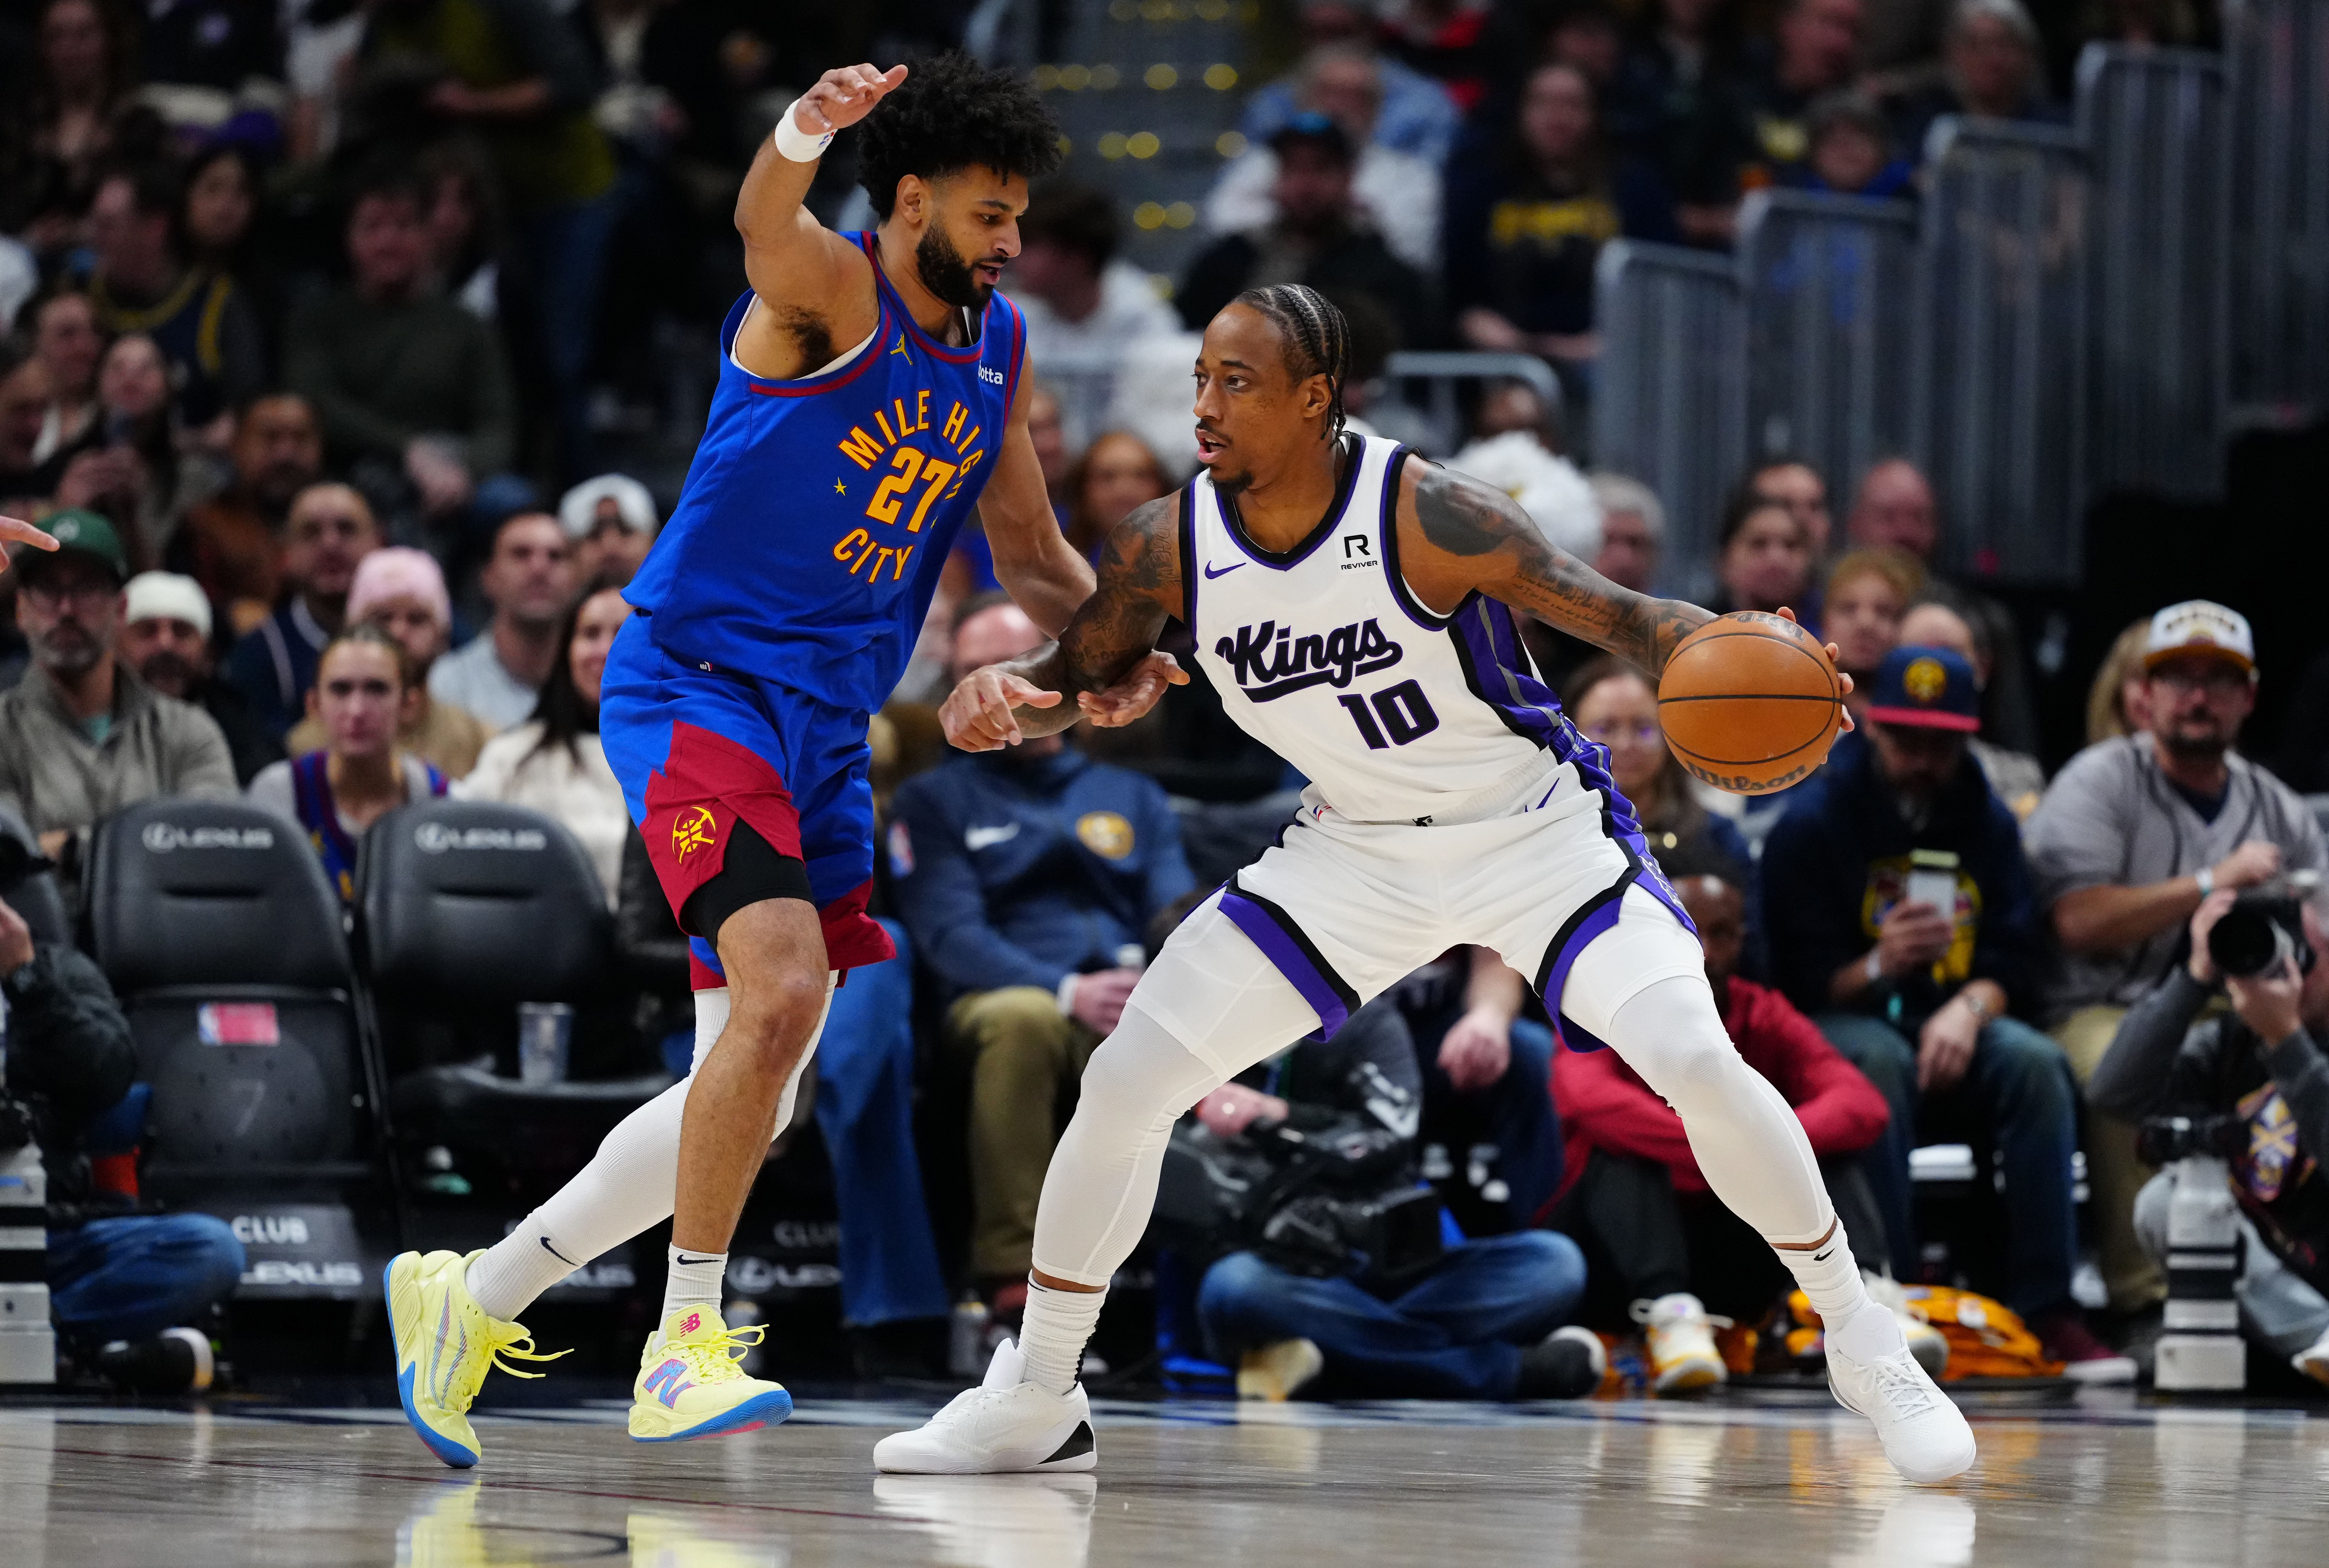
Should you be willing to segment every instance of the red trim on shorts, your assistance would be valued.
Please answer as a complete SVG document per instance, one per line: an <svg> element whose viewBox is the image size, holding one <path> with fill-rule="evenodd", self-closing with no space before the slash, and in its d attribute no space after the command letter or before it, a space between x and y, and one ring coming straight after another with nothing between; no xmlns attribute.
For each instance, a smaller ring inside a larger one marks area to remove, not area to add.
<svg viewBox="0 0 2329 1568"><path fill-rule="evenodd" d="M675 920L691 896L722 869L726 845L735 821L743 820L781 854L801 858L799 820L789 792L773 765L726 736L682 722L674 722L665 763L651 774L645 793L646 816L639 831Z"/></svg>

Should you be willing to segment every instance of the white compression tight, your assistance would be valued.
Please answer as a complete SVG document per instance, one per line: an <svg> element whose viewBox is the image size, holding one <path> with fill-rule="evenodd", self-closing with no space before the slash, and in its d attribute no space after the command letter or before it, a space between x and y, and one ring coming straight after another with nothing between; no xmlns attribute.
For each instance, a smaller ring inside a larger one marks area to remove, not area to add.
<svg viewBox="0 0 2329 1568"><path fill-rule="evenodd" d="M694 1077L727 1023L731 1010L731 992L722 987L695 992L696 1040L689 1075L634 1110L608 1133L589 1164L467 1270L468 1287L489 1316L513 1319L545 1289L597 1256L673 1215L683 1116ZM837 975L828 977L825 1010L783 1091L774 1125L779 1134L791 1122L801 1079L821 1038Z"/></svg>
<svg viewBox="0 0 2329 1568"><path fill-rule="evenodd" d="M1315 1026L1315 1016L1263 955L1215 909L1200 910L1153 968L1112 1034L1093 1054L1083 1076L1079 1107L1048 1168L1034 1237L1034 1267L1043 1274L1083 1286L1104 1287L1146 1230L1173 1121L1213 1088ZM1571 972L1561 1010L1613 1047L1682 1117L1697 1161L1717 1195L1777 1247L1823 1315L1851 1312L1860 1302L1861 1283L1801 1125L1779 1092L1737 1053L1714 1007L1697 941L1665 912L1637 905L1635 892L1617 925L1594 942ZM1174 1025L1157 1016L1170 1006Z"/></svg>

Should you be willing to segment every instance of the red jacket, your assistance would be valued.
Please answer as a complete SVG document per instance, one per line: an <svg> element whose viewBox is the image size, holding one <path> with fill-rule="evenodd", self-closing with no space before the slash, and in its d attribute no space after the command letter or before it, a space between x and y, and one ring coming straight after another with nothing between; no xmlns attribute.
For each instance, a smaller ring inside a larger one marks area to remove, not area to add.
<svg viewBox="0 0 2329 1568"><path fill-rule="evenodd" d="M1746 1061L1777 1087L1796 1113L1815 1153L1822 1157L1856 1154L1874 1142L1889 1120L1888 1106L1875 1087L1832 1047L1811 1022L1775 989L1732 978L1722 1023ZM1560 1196L1575 1182L1596 1148L1627 1157L1661 1161L1669 1167L1677 1191L1707 1191L1678 1116L1611 1049L1585 1053L1556 1051L1551 1084L1565 1143L1565 1166Z"/></svg>

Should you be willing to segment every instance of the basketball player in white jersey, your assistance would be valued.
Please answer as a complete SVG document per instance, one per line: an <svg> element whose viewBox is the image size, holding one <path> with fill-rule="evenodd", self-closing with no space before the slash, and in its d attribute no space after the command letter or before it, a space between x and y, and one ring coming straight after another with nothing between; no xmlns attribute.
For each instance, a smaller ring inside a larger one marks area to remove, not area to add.
<svg viewBox="0 0 2329 1568"><path fill-rule="evenodd" d="M1092 1469L1098 1456L1078 1367L1110 1279L1144 1233L1171 1125L1212 1088L1316 1028L1330 1032L1365 1001L1456 943L1486 945L1534 980L1572 1048L1612 1047L1678 1111L1709 1185L1776 1248L1823 1318L1834 1396L1873 1422L1888 1459L1911 1481L1946 1480L1974 1462L1971 1429L1909 1354L1892 1312L1869 1299L1802 1129L1779 1092L1738 1056L1714 1006L1698 940L1607 770L1607 752L1577 732L1534 675L1513 624L1519 609L1656 672L1709 611L1621 590L1553 547L1504 494L1341 427L1348 330L1336 308L1307 288L1282 285L1246 292L1211 322L1195 370L1200 477L1183 491L1136 510L1112 534L1095 590L1057 642L966 678L943 709L948 738L974 751L1066 729L1079 714L1067 694L1102 689L1149 651L1168 617L1182 618L1231 716L1315 780L1279 842L1190 916L1142 977L1114 1034L1094 1053L1042 1190L1022 1338L999 1347L982 1386L960 1395L921 1429L882 1440L874 1462L889 1471L985 1472Z"/></svg>

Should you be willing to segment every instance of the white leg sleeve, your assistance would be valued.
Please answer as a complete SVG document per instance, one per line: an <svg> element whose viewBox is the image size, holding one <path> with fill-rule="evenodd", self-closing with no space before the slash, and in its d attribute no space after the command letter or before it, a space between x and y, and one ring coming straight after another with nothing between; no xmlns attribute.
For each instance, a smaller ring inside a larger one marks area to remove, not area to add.
<svg viewBox="0 0 2329 1568"><path fill-rule="evenodd" d="M724 987L696 992L697 1042L690 1075L631 1112L610 1131L589 1163L468 1270L468 1287L489 1315L508 1321L575 1269L673 1214L682 1122L694 1068L699 1067L730 1016L731 993ZM822 1034L823 1016L780 1100L776 1129L788 1124L800 1077Z"/></svg>
<svg viewBox="0 0 2329 1568"><path fill-rule="evenodd" d="M1186 921L1141 981L1113 1034L1095 1051L1085 1070L1076 1112L1053 1154L1043 1185L1033 1241L1033 1266L1043 1274L1077 1284L1103 1288L1139 1241L1154 1205L1164 1149L1174 1122L1205 1094L1246 1067L1284 1048L1318 1025L1315 1013L1244 933L1212 906ZM1213 1025L1202 1034L1182 1033L1196 1018Z"/></svg>

